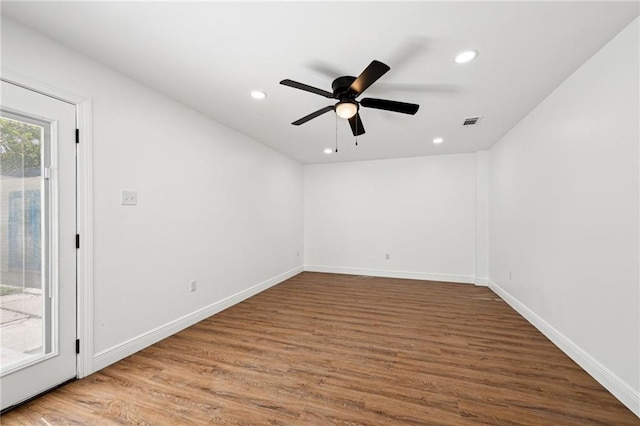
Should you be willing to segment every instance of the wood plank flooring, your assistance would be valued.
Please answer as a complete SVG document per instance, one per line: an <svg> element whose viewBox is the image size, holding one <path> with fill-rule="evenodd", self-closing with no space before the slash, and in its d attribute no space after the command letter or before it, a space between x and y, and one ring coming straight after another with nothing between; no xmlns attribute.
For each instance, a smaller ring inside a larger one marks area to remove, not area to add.
<svg viewBox="0 0 640 426"><path fill-rule="evenodd" d="M490 290L472 285L314 273L306 272L191 327L82 380L78 380L5 414L0 420L3 425L98 425L121 424L160 425L469 425L640 425L640 420Z"/></svg>

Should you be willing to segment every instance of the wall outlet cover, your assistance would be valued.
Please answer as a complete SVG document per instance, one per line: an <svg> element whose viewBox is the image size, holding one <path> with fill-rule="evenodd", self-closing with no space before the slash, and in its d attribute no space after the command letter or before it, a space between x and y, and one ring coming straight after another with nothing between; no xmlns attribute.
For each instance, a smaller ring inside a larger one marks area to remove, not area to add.
<svg viewBox="0 0 640 426"><path fill-rule="evenodd" d="M135 191L129 191L123 190L122 193L121 200L121 204L124 205L137 205L137 192Z"/></svg>

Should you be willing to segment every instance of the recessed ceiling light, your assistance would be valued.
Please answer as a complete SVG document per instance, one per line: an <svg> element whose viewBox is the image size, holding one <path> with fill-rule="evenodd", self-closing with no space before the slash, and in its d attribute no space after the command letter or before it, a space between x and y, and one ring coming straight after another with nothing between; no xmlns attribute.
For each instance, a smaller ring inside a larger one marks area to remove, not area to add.
<svg viewBox="0 0 640 426"><path fill-rule="evenodd" d="M433 143L435 144L439 144L443 142L444 139L441 137L437 137L433 139Z"/></svg>
<svg viewBox="0 0 640 426"><path fill-rule="evenodd" d="M478 52L475 50L466 50L457 54L454 60L456 63L460 64L467 63L473 60L478 56Z"/></svg>
<svg viewBox="0 0 640 426"><path fill-rule="evenodd" d="M266 98L267 96L265 92L255 90L251 92L251 96L255 99L261 100Z"/></svg>
<svg viewBox="0 0 640 426"><path fill-rule="evenodd" d="M334 151L330 148L326 148L325 150L324 148L324 153L326 154L330 154Z"/></svg>

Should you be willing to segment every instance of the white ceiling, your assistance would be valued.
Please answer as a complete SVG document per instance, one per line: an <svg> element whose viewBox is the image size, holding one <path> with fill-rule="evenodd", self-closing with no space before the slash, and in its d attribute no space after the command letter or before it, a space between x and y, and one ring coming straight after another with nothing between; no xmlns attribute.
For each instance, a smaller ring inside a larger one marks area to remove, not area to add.
<svg viewBox="0 0 640 426"><path fill-rule="evenodd" d="M638 15L638 2L408 2L247 3L197 2L2 2L2 14L18 21L273 148L304 163L347 161L470 152L489 148L559 84ZM415 117L364 108L360 112L366 131L356 147L347 121L338 119L339 154L325 155L323 149L336 146L336 117L332 111L296 128L289 123L331 103L329 99L278 84L285 77L330 91L332 79L341 75L357 75L375 58L392 68L361 97L376 97L421 104ZM481 53L474 62L460 66L452 61L456 53L469 47ZM477 127L462 128L463 118L481 114L483 118ZM248 94L256 88L269 94L266 100L256 101ZM433 145L432 138L442 136L445 143Z"/></svg>

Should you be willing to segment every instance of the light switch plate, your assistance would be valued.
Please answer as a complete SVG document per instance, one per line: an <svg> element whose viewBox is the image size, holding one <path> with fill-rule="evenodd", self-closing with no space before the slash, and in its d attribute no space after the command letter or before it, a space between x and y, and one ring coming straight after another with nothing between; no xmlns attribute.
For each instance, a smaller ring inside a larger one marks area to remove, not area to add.
<svg viewBox="0 0 640 426"><path fill-rule="evenodd" d="M124 205L137 205L137 192L135 191L127 191L123 190L122 193L121 204Z"/></svg>

